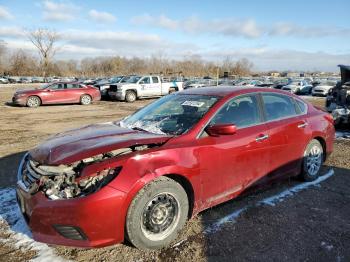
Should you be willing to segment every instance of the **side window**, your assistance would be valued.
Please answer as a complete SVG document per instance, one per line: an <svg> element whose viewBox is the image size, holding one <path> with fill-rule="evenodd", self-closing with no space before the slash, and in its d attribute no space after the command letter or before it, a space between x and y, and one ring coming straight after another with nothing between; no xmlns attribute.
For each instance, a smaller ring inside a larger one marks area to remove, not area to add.
<svg viewBox="0 0 350 262"><path fill-rule="evenodd" d="M144 77L140 82L140 84L149 84L150 82L150 77Z"/></svg>
<svg viewBox="0 0 350 262"><path fill-rule="evenodd" d="M295 99L297 107L299 108L300 112L300 114L306 114L307 112L307 105L303 102L297 99Z"/></svg>
<svg viewBox="0 0 350 262"><path fill-rule="evenodd" d="M246 96L241 96L233 99L226 104L215 116L210 123L210 125L217 124L227 124L231 123L236 125L239 128L250 126L257 124L261 122L258 103L257 99L255 95L244 95Z"/></svg>
<svg viewBox="0 0 350 262"><path fill-rule="evenodd" d="M67 87L65 88L69 89L73 89L78 88L78 85L76 84L67 84Z"/></svg>
<svg viewBox="0 0 350 262"><path fill-rule="evenodd" d="M56 84L52 84L54 85L50 85L49 88L50 90L54 90L58 89L58 85Z"/></svg>
<svg viewBox="0 0 350 262"><path fill-rule="evenodd" d="M154 83L158 83L159 81L158 82L158 77L152 77L153 84Z"/></svg>
<svg viewBox="0 0 350 262"><path fill-rule="evenodd" d="M54 84L49 87L51 90L56 90L63 89L64 88L63 84Z"/></svg>
<svg viewBox="0 0 350 262"><path fill-rule="evenodd" d="M265 107L266 117L268 121L283 118L295 116L297 114L296 111L295 106L291 98L287 96L276 94L262 94L263 102Z"/></svg>

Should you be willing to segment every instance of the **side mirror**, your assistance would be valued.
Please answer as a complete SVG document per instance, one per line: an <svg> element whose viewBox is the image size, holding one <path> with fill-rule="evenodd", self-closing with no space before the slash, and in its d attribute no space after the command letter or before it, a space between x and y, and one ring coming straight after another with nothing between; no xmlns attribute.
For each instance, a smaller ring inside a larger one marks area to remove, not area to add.
<svg viewBox="0 0 350 262"><path fill-rule="evenodd" d="M207 135L214 136L227 135L231 135L235 134L237 129L235 125L233 124L218 124L210 126L209 126L204 130L209 134Z"/></svg>

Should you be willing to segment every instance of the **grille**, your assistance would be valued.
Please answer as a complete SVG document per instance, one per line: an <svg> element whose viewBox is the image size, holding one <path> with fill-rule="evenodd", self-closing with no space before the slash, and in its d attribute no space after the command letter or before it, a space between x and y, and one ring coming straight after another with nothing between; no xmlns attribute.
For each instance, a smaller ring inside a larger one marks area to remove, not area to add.
<svg viewBox="0 0 350 262"><path fill-rule="evenodd" d="M87 238L83 231L78 227L73 226L55 225L53 226L55 229L60 235L61 235L66 238L74 240L87 240Z"/></svg>
<svg viewBox="0 0 350 262"><path fill-rule="evenodd" d="M118 89L117 85L110 85L110 86L109 90L113 92L116 92Z"/></svg>
<svg viewBox="0 0 350 262"><path fill-rule="evenodd" d="M24 162L22 169L22 181L26 188L31 189L34 185L36 186L40 178L40 174L35 171L35 163L27 158L26 159Z"/></svg>

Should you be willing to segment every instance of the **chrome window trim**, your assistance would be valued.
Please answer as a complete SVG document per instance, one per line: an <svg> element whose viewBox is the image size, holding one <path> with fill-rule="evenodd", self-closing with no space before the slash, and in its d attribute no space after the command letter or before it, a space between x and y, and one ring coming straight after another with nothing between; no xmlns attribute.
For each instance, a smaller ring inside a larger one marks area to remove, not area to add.
<svg viewBox="0 0 350 262"><path fill-rule="evenodd" d="M259 95L268 94L275 94L283 96L290 98L294 101L298 99L300 101L305 104L306 108L306 112L303 114L297 114L293 116L291 116L283 117L271 120L264 120L258 124L254 124L247 126L237 128L237 130L239 130L255 126L259 126L263 124L267 124L270 123L287 119L289 119L305 115L308 113L308 109L309 109L307 104L299 98L295 98L287 95L275 92L266 92L260 91L258 92L253 92L240 95L234 97L226 102L219 108L218 108L216 112L207 122L201 129L198 133L196 137L196 139L198 139L202 138L203 133L205 129L211 121L222 108L228 103L234 99L242 96L246 96L252 94L256 95L255 96ZM261 111L261 107L259 104L259 108ZM260 112L261 115L265 112ZM261 101L263 104L262 98L261 96ZM266 108L262 108L263 111Z"/></svg>

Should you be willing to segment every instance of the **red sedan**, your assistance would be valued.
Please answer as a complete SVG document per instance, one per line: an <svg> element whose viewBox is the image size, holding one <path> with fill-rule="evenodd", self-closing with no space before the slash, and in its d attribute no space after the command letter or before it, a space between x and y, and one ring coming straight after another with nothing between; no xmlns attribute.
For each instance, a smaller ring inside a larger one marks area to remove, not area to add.
<svg viewBox="0 0 350 262"><path fill-rule="evenodd" d="M48 84L42 88L38 89L17 91L14 95L12 99L13 104L31 107L37 107L41 105L50 104L64 104L79 103L83 105L87 105L94 101L97 101L101 99L101 96L99 90L91 86L82 84L77 82L57 82Z"/></svg>
<svg viewBox="0 0 350 262"><path fill-rule="evenodd" d="M318 177L322 163L333 150L334 127L332 117L296 96L282 91L259 88L232 88L216 87L192 89L166 96L158 100L119 122L92 125L56 135L27 153L19 166L17 195L20 207L32 231L35 240L53 244L84 247L99 247L122 242L126 239L138 248L153 249L165 246L173 241L187 219L201 211L236 197L248 188L284 176L299 176L308 182Z"/></svg>

